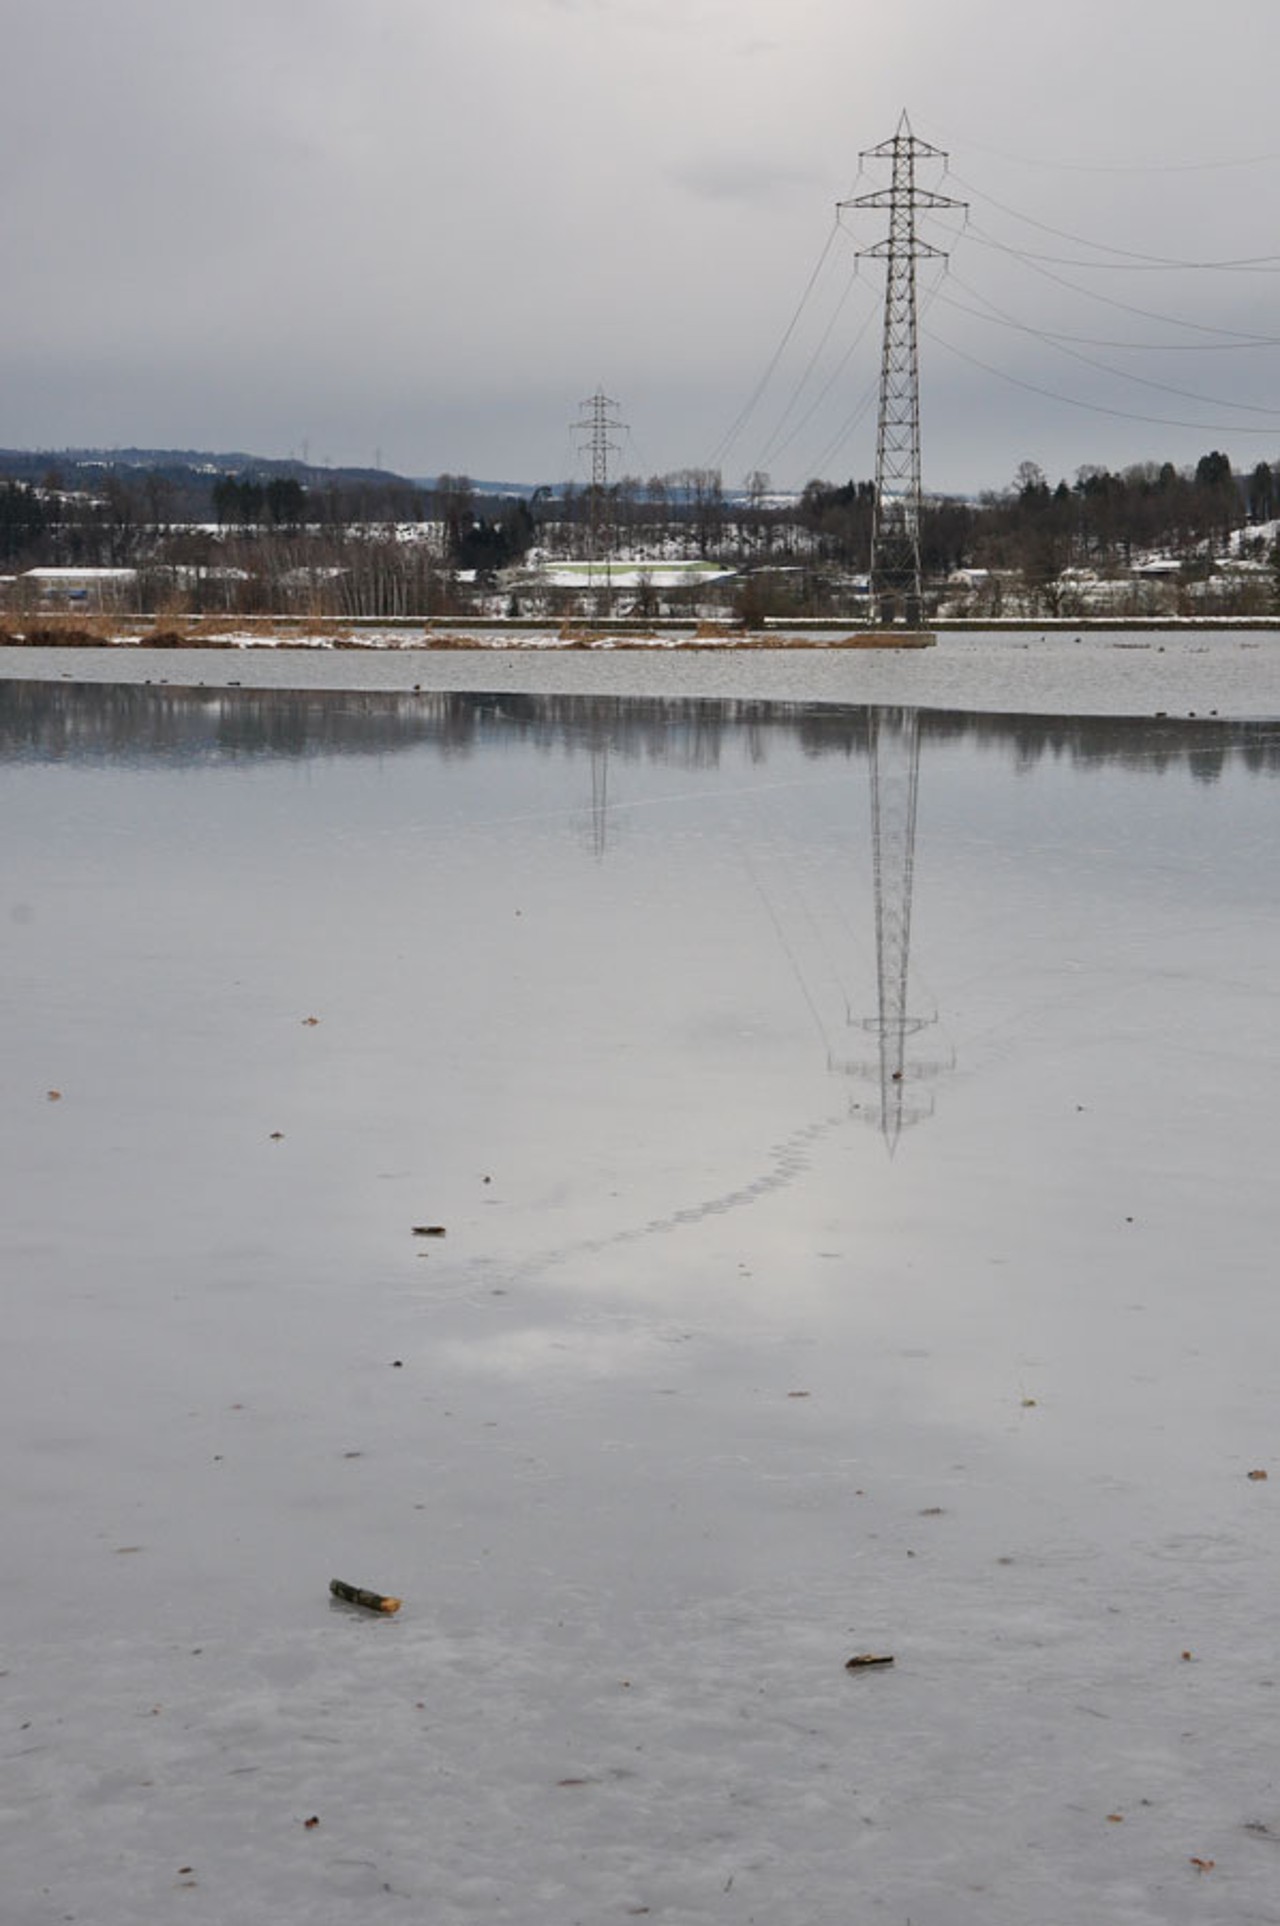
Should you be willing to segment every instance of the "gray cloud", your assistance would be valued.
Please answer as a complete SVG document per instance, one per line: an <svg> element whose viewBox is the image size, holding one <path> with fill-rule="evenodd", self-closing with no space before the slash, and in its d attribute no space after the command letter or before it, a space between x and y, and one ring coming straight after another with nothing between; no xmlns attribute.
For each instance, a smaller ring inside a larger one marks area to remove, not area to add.
<svg viewBox="0 0 1280 1926"><path fill-rule="evenodd" d="M366 0L227 0L216 10L157 0L50 0L10 11L0 152L0 251L6 286L0 337L0 443L55 447L77 441L232 446L392 464L537 479L567 472L577 399L603 380L632 425L628 466L663 469L708 461L765 369L831 231L835 200L885 181L857 152L891 135L905 102L917 133L950 150L953 176L927 175L972 208L928 230L951 254L949 277L922 263L925 480L957 488L1004 484L1025 456L1056 476L1086 461L1189 460L1224 445L1241 466L1280 448L1280 354L1197 329L1270 336L1276 284L1272 270L1171 270L1063 240L1067 234L1154 257L1220 261L1269 253L1280 160L1268 141L1280 17L1270 0L1245 0L1219 34L1189 0L1169 0L1159 14L1078 0L1068 19L1001 0L923 0L894 14L849 9L843 0L797 0L782 32L773 0ZM862 214L837 236L773 384L723 460L727 476L768 465L782 482L872 472L874 416L857 412L878 371L877 269L853 257L884 228Z"/></svg>
<svg viewBox="0 0 1280 1926"><path fill-rule="evenodd" d="M748 151L714 153L689 159L669 170L671 181L694 196L712 201L733 200L753 205L787 196L795 197L795 190L802 185L813 190L816 202L822 193L822 184L811 171L798 168L773 156L764 156Z"/></svg>

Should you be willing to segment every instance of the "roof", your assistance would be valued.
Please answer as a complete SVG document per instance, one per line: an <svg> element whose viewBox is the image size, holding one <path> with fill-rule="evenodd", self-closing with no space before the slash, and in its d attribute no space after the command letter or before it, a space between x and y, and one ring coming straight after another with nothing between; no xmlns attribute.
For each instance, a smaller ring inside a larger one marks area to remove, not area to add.
<svg viewBox="0 0 1280 1926"><path fill-rule="evenodd" d="M136 579L137 570L130 568L76 567L57 567L49 566L34 568L24 571L22 579L48 583L52 586L82 582L121 581L132 581Z"/></svg>

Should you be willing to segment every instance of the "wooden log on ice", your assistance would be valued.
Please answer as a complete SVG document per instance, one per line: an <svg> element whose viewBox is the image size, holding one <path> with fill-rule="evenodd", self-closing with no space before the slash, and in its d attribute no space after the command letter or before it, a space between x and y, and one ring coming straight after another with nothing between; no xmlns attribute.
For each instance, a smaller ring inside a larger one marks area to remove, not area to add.
<svg viewBox="0 0 1280 1926"><path fill-rule="evenodd" d="M378 1612L392 1614L399 1610L402 1602L400 1598L383 1595L365 1588L357 1587L335 1578L330 1583L330 1593L341 1600Z"/></svg>

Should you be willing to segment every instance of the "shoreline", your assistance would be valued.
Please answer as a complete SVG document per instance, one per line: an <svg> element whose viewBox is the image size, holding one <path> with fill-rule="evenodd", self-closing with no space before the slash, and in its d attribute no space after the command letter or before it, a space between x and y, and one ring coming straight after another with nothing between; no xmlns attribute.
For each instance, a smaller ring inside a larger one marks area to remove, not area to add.
<svg viewBox="0 0 1280 1926"><path fill-rule="evenodd" d="M590 621L510 617L464 618L432 617L180 616L59 612L32 616L25 627L0 619L0 649L256 650L429 652L620 651L700 653L853 650L891 653L931 646L941 637L966 635L1055 638L1133 634L1280 634L1280 616L1184 616L937 618L925 632L857 627L857 617L773 619L757 630L729 621L658 618L644 622L616 617Z"/></svg>
<svg viewBox="0 0 1280 1926"><path fill-rule="evenodd" d="M477 643L470 637L451 647L417 635L385 644L381 630L345 648L326 635L293 647L273 637L169 646L133 642L0 646L0 677L10 681L91 682L253 690L285 689L412 696L444 691L595 696L907 707L1047 715L1116 715L1241 720L1280 719L1280 646L1271 632L1243 628L1222 632L1167 628L1150 632L1073 629L939 631L936 646L923 649L860 649L766 638L754 645L704 638L694 647L616 638L586 647L536 635L514 648L507 633Z"/></svg>

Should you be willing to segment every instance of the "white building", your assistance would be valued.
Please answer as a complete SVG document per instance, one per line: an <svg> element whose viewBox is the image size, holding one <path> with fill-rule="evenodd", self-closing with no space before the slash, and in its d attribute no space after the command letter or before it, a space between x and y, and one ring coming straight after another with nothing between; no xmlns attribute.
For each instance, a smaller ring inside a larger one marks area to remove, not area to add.
<svg viewBox="0 0 1280 1926"><path fill-rule="evenodd" d="M38 567L25 571L19 580L47 602L88 609L113 609L121 607L132 600L137 580L137 570L129 568Z"/></svg>

